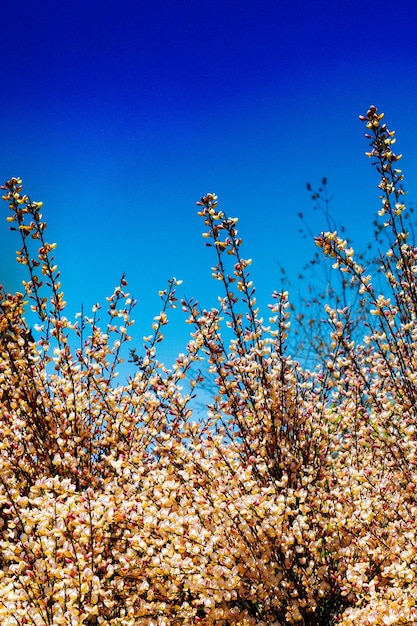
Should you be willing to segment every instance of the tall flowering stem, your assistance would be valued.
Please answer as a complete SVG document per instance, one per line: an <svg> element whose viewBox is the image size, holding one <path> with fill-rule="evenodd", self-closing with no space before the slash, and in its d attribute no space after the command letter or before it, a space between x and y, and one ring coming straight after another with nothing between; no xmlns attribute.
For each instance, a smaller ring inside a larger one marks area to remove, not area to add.
<svg viewBox="0 0 417 626"><path fill-rule="evenodd" d="M33 302L32 309L43 322L53 316L59 319L65 307L64 295L59 280L60 273L51 253L56 247L55 243L49 243L45 241L44 234L46 223L42 221L42 215L40 211L43 202L33 202L26 194L22 194L22 180L14 177L4 184L0 188L6 192L2 197L8 203L12 214L7 220L12 223L11 230L18 230L21 238L22 246L17 252L17 262L27 266L30 276L30 281L24 283L26 294ZM40 296L40 290L45 282L52 292L49 302L52 306L51 312L48 311L48 299ZM28 239L33 239L39 242L37 260L31 256L28 244Z"/></svg>

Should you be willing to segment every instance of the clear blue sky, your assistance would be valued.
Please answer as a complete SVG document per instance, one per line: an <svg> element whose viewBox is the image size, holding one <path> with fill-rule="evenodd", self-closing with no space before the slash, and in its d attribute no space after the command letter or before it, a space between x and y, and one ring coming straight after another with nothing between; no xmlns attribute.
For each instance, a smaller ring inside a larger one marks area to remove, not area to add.
<svg viewBox="0 0 417 626"><path fill-rule="evenodd" d="M388 125L396 129L411 201L416 200L417 142L417 9L414 1L330 2L263 0L184 0L52 1L4 0L2 11L0 54L2 69L0 179L22 176L26 193L45 203L43 213L49 224L49 240L58 242L56 253L71 314L100 300L103 304L124 270L128 273L129 289L139 302L135 315L137 337L147 334L160 303L157 293L171 276L184 279L178 294L197 297L204 307L216 306L215 284L211 279L212 256L201 237L203 227L194 202L210 190L218 193L222 209L238 218L246 256L254 257L253 273L261 305L279 284L277 258L294 277L315 250L313 243L299 238L297 212L306 213L318 234L325 226L312 208L304 183L318 183L325 175L334 194L333 211L355 241L363 244L373 235L372 221L379 206L376 174L365 157L364 127L357 118L372 102L386 112ZM0 280L10 289L21 288L13 257L17 242L4 221L0 229L1 247ZM180 311L173 324L167 359L181 349L190 328L182 326Z"/></svg>

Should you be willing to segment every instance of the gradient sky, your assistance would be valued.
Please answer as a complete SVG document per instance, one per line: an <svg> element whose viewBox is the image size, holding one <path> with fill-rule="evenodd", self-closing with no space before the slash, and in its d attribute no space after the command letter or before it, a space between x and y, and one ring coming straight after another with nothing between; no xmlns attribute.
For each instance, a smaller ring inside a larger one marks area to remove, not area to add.
<svg viewBox="0 0 417 626"><path fill-rule="evenodd" d="M137 298L135 338L147 334L160 303L157 293L171 276L184 279L178 295L194 296L207 308L216 305L216 284L211 279L212 255L201 237L203 226L194 202L211 190L218 194L221 207L231 216L239 216L239 229L244 241L243 254L254 259L253 274L261 306L267 302L272 291L280 286L277 259L294 277L315 251L313 242L300 238L298 212L303 211L317 234L326 226L314 211L304 183L316 184L327 175L334 214L360 248L372 237L372 221L379 207L377 177L364 153L368 146L358 117L372 103L385 112L389 128L396 128L410 202L417 197L417 121L417 7L414 1L286 2L267 0L177 0L117 0L26 1L3 0L0 55L2 61L0 179L22 176L26 194L44 202L43 214L49 225L49 240L58 242L56 253L70 314L104 300L126 270L131 294ZM17 241L4 222L0 229L1 247L0 280L9 289L20 289L20 276L13 259ZM188 332L180 310L174 318L166 352L168 362L184 346Z"/></svg>

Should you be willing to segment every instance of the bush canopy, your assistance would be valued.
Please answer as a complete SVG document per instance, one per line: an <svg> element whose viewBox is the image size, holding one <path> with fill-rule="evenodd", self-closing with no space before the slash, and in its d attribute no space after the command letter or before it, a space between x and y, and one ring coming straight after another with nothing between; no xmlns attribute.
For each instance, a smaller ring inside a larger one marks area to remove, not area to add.
<svg viewBox="0 0 417 626"><path fill-rule="evenodd" d="M325 348L309 367L291 349L291 311L287 291L275 292L265 319L258 307L249 269L252 261L244 256L236 218L226 217L213 193L197 202L207 244L211 246L216 263L211 271L221 290L217 308L203 309L196 300L177 300L178 280L172 279L161 293L163 305L141 350L131 347L133 298L129 295L125 276L107 300L107 313L97 306L69 321L53 244L48 242L40 206L23 193L21 180L13 177L2 187L11 225L22 242L16 260L28 270L23 292L1 293L0 328L0 616L2 626L125 626L212 625L222 626L398 624L417 623L417 439L416 435L417 355L417 250L412 240L393 134L374 105L362 117L370 144L368 154L379 175L381 225L390 243L378 256L378 280L338 231L319 233L315 242L357 298L343 307L323 303L326 320ZM191 331L188 343L171 368L158 361L158 349L172 308L181 304ZM133 375L123 384L115 380L119 365L130 347ZM211 380L209 403L204 413L195 410L195 395ZM28 305L37 320L31 329L24 319Z"/></svg>

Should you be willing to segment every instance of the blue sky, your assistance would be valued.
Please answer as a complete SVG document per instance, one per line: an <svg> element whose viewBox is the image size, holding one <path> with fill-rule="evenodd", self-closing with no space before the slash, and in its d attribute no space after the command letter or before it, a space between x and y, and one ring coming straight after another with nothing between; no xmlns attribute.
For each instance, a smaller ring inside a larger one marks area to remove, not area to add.
<svg viewBox="0 0 417 626"><path fill-rule="evenodd" d="M196 297L204 307L216 306L216 285L211 279L212 256L201 237L203 227L194 202L210 190L217 193L224 211L239 218L239 229L244 241L244 254L253 258L253 274L262 306L280 284L277 258L293 278L315 251L313 242L300 238L298 212L303 211L317 234L326 226L314 211L304 183L316 184L327 175L334 214L360 248L372 237L372 222L379 206L376 174L365 157L364 126L357 119L373 103L386 113L388 125L396 129L411 203L416 198L417 88L416 6L414 2L308 2L254 1L170 1L120 0L116 2L76 0L67 3L6 0L3 10L0 50L2 66L0 177L22 176L26 193L45 203L43 213L49 225L49 240L58 242L56 253L71 316L83 305L87 309L110 294L123 271L127 272L130 292L137 298L135 338L147 334L160 303L157 293L172 275L184 280L178 294ZM20 277L12 258L18 243L4 221L0 231L1 246L0 279L8 289L20 289ZM189 330L178 311L165 349L168 362L183 347Z"/></svg>

